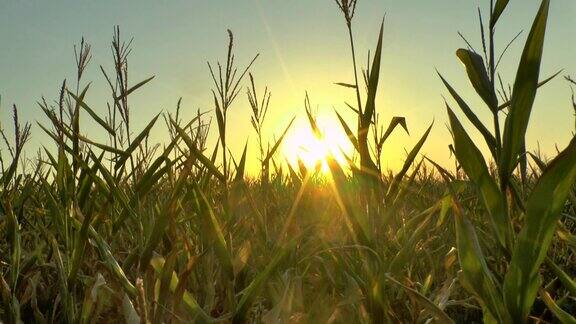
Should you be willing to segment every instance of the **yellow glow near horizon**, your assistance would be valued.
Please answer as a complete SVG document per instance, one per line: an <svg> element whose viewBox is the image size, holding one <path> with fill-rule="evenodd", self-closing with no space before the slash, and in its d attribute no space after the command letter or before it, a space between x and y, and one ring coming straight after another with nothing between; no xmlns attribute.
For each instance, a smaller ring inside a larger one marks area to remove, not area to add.
<svg viewBox="0 0 576 324"><path fill-rule="evenodd" d="M301 160L308 170L312 170L319 166L321 173L325 174L329 171L326 159L331 154L336 161L342 165L348 164L342 151L351 158L352 146L349 140L339 124L336 124L335 121L327 118L318 118L317 123L323 135L319 140L314 134L307 120L302 120L296 123L292 130L288 133L283 145L283 154L293 167L298 168L298 160Z"/></svg>

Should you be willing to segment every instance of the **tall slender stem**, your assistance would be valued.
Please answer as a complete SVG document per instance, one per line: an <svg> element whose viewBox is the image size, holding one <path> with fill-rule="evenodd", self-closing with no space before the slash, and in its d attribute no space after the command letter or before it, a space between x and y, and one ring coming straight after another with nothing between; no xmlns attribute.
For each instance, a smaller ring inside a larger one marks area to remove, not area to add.
<svg viewBox="0 0 576 324"><path fill-rule="evenodd" d="M495 51L495 28L493 20L494 2L495 1L491 0L490 3L490 13L489 36L489 60L490 79L492 90L495 93L495 76L496 72ZM500 152L502 145L498 113L498 107L492 107L493 112L494 126L496 138L497 146L496 151L498 154L497 159L499 159Z"/></svg>

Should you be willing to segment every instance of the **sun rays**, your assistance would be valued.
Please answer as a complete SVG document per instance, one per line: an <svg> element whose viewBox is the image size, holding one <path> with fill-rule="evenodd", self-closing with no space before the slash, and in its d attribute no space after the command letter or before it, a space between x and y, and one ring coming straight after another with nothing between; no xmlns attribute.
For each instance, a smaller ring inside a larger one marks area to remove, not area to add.
<svg viewBox="0 0 576 324"><path fill-rule="evenodd" d="M339 127L333 119L321 116L316 121L322 134L320 138L315 135L308 122L304 119L298 120L292 129L288 134L283 145L282 153L290 165L297 167L300 163L310 170L317 169L325 175L328 171L327 156L333 156L336 161L344 166L347 163L346 156L350 156L352 149L350 142L346 135Z"/></svg>

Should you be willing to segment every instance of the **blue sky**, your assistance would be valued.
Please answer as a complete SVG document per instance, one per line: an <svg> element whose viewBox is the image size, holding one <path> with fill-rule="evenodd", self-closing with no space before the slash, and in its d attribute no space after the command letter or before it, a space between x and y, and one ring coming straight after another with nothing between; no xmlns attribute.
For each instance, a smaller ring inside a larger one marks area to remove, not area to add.
<svg viewBox="0 0 576 324"><path fill-rule="evenodd" d="M10 107L14 102L19 106L22 120L45 121L36 103L43 95L49 100L55 100L63 78L74 79L73 45L83 36L92 44L93 58L85 80L94 81L86 101L103 116L108 95L98 65L110 69L112 60L109 46L114 25L120 25L124 37L134 37L133 52L130 58L130 81L135 83L151 75L157 75L153 81L134 96L132 103L133 129L139 130L162 109L173 111L179 97L183 97L184 114L192 118L197 109L208 110L212 108L210 93L211 83L206 62L224 58L228 27L234 31L237 61L244 65L257 53L262 54L252 70L258 86L268 85L272 92L270 119L265 126L269 134L278 134L292 116L302 119L304 94L307 90L320 116L333 119L333 107L352 119L343 101L354 101L353 93L332 83L353 81L349 51L344 22L332 0L222 0L200 1L78 1L0 0L0 94L2 98L0 117L5 127L10 121ZM447 119L442 98L446 93L434 72L436 67L452 82L483 120L489 123L490 114L476 97L455 54L455 49L465 46L456 33L460 30L479 49L477 6L486 9L488 1L434 0L359 0L355 22L355 34L360 62L364 62L368 50L375 46L379 23L386 12L381 89L378 100L378 109L385 124L393 116L406 116L412 136L396 133L385 147L385 165L396 169L405 157L404 151L414 144L433 119L435 125L424 151L431 157L445 164L449 163ZM570 104L570 87L559 77L541 91L537 99L528 133L528 147L533 150L539 145L544 152L553 154L556 146L565 147L574 129L574 118ZM565 74L576 75L576 47L573 42L576 35L576 2L572 0L552 0L542 72L543 77L563 68ZM525 31L503 61L501 71L504 81L512 83L526 35L539 5L538 0L512 0L498 27L499 50L521 29ZM243 91L230 113L231 150L238 154L247 138L255 138L250 126L248 103ZM38 127L33 127L33 140L29 148L35 150L46 138ZM165 139L163 125L158 124L153 134L159 142ZM85 131L96 133L94 125L87 125Z"/></svg>

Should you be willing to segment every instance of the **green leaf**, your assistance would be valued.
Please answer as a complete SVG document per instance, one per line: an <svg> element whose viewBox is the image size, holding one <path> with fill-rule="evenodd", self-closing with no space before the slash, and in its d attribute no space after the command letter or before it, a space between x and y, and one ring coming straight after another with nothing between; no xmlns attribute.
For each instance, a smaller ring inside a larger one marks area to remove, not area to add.
<svg viewBox="0 0 576 324"><path fill-rule="evenodd" d="M392 283L397 286L403 289L409 295L413 298L425 308L441 323L454 323L454 321L438 306L419 292L401 283L389 275L385 274L386 278Z"/></svg>
<svg viewBox="0 0 576 324"><path fill-rule="evenodd" d="M239 163L236 171L235 182L239 182L243 180L244 178L245 167L246 161L247 148L248 142L246 142L243 152L242 156Z"/></svg>
<svg viewBox="0 0 576 324"><path fill-rule="evenodd" d="M410 233L404 232L404 233L409 235L409 237L400 237L404 235L397 235L399 243L401 241L402 246L398 252L391 259L388 265L388 272L394 275L400 274L405 269L409 266L411 260L413 260L415 256L416 246L429 231L428 222L429 224L431 212L427 211L422 213L424 218L422 220L418 217L411 218L419 222L411 226L407 223L401 230L406 229Z"/></svg>
<svg viewBox="0 0 576 324"><path fill-rule="evenodd" d="M515 319L525 321L536 297L540 285L539 268L545 258L556 228L557 223L573 185L576 181L576 138L573 138L569 146L556 157L547 167L540 177L528 199L526 206L525 224L518 236L517 244L512 255L510 266L505 278L504 287L506 303Z"/></svg>
<svg viewBox="0 0 576 324"><path fill-rule="evenodd" d="M495 26L498 20L503 12L506 8L509 2L509 0L497 0L496 4L495 5L494 10L492 13L490 24L491 29Z"/></svg>
<svg viewBox="0 0 576 324"><path fill-rule="evenodd" d="M480 55L467 49L458 49L456 54L464 65L466 69L468 77L474 88L489 108L493 111L497 111L498 107L498 101L488 76L487 71L482 58Z"/></svg>
<svg viewBox="0 0 576 324"><path fill-rule="evenodd" d="M485 140L487 145L491 152L496 161L497 159L499 149L496 140L492 134L488 129L479 119L476 115L467 104L454 89L444 78L439 72L437 72L442 81L462 111L471 123L475 126L477 130L481 133Z"/></svg>
<svg viewBox="0 0 576 324"><path fill-rule="evenodd" d="M187 145L190 152L207 170L221 182L223 183L227 182L225 176L222 174L211 160L204 156L196 146L194 142L188 135L185 130L184 130L173 120L170 121L174 127Z"/></svg>
<svg viewBox="0 0 576 324"><path fill-rule="evenodd" d="M366 172L368 175L379 178L379 174L372 174L375 173L379 173L375 164L370 156L370 152L367 139L369 128L373 118L376 109L375 104L379 80L383 39L383 23L382 21L377 45L371 69L367 79L368 80L367 89L368 92L364 112L359 112L358 135L359 152L362 171Z"/></svg>
<svg viewBox="0 0 576 324"><path fill-rule="evenodd" d="M542 300L548 308L554 315L562 324L576 324L576 318L571 315L567 312L562 309L552 298L546 291L540 290L539 294Z"/></svg>
<svg viewBox="0 0 576 324"><path fill-rule="evenodd" d="M138 148L142 141L146 138L160 115L158 113L148 124L130 144L128 148L124 152L121 158L116 161L114 168L116 170L120 169L128 159L134 151Z"/></svg>
<svg viewBox="0 0 576 324"><path fill-rule="evenodd" d="M197 185L194 185L195 200L202 233L201 238L204 242L204 247L213 247L217 256L220 260L220 264L223 268L225 274L229 280L232 280L234 275L233 273L232 260L222 229L216 216L205 195Z"/></svg>
<svg viewBox="0 0 576 324"><path fill-rule="evenodd" d="M130 94L150 81L155 78L155 75L144 80L133 86L129 89L124 92L119 96L115 98L115 101L118 102L129 95Z"/></svg>
<svg viewBox="0 0 576 324"><path fill-rule="evenodd" d="M570 293L572 296L576 296L576 281L573 279L557 265L554 261L549 258L546 258L546 262L547 264L552 270L565 287Z"/></svg>
<svg viewBox="0 0 576 324"><path fill-rule="evenodd" d="M215 109L217 119L217 123L218 127L220 140L222 141L224 146L225 146L226 133L225 120L222 111L218 108ZM216 96L215 99L216 101Z"/></svg>
<svg viewBox="0 0 576 324"><path fill-rule="evenodd" d="M346 225L355 242L363 245L370 246L371 244L371 237L369 236L369 232L363 224L364 224L358 213L356 213L350 200L350 197L346 194L345 190L347 182L347 178L338 162L331 155L326 158L334 183L333 187L336 200L341 209L346 221Z"/></svg>
<svg viewBox="0 0 576 324"><path fill-rule="evenodd" d="M503 302L501 293L498 288L481 249L479 241L473 226L469 219L463 215L460 207L456 205L453 208L455 215L455 219L456 237L459 261L462 271L460 275L460 282L466 289L477 297L481 303L485 314L498 320L499 323L511 323L510 319ZM453 197L454 201L457 198Z"/></svg>
<svg viewBox="0 0 576 324"><path fill-rule="evenodd" d="M79 109L89 88L90 84L88 84L84 89L79 96L79 100L76 100L76 104L74 110L72 118L72 132L73 152L74 155L79 155L79 147L78 136L80 132L80 111ZM74 170L76 170L76 164L74 164Z"/></svg>
<svg viewBox="0 0 576 324"><path fill-rule="evenodd" d="M171 219L174 220L180 207L179 199L182 194L184 187L187 183L187 180L191 172L192 165L191 156L185 162L183 170L179 173L178 178L172 189L169 197L164 204L160 213L156 217L152 228L140 255L140 266L141 270L145 270L148 265L153 254L153 251L160 242Z"/></svg>
<svg viewBox="0 0 576 324"><path fill-rule="evenodd" d="M378 88L380 71L381 61L381 57L383 41L383 22L381 26L376 49L373 60L371 69L368 80L368 90L367 99L364 112L362 116L362 127L367 128L371 121L373 115L375 111L375 104L376 96Z"/></svg>
<svg viewBox="0 0 576 324"><path fill-rule="evenodd" d="M398 125L400 125L406 132L409 136L409 132L407 126L405 117L394 116L391 120L387 129L380 139L378 145L378 146L382 147L386 140L391 134Z"/></svg>
<svg viewBox="0 0 576 324"><path fill-rule="evenodd" d="M396 175L391 183L387 193L387 197L390 198L396 195L399 185L405 175L408 171L410 167L413 163L418 153L424 144L432 128L433 122L428 128L419 141L413 148L408 155L404 163L402 168Z"/></svg>
<svg viewBox="0 0 576 324"><path fill-rule="evenodd" d="M539 88L545 85L559 75L563 70L561 69L549 77L539 82L537 88ZM511 105L511 101L507 101L499 106L498 109L501 110L502 110L510 106Z"/></svg>
<svg viewBox="0 0 576 324"><path fill-rule="evenodd" d="M507 186L509 179L515 168L525 136L533 104L536 96L546 28L549 6L549 0L543 0L525 45L521 60L518 69L513 90L510 111L506 119L503 140L503 150L499 168L500 174L501 184L504 189Z"/></svg>
<svg viewBox="0 0 576 324"><path fill-rule="evenodd" d="M88 112L89 115L100 125L104 128L105 128L107 132L114 136L116 135L114 128L107 123L96 114L83 100L83 96L79 97L78 97L71 92L67 91L70 96L76 101L78 105Z"/></svg>
<svg viewBox="0 0 576 324"><path fill-rule="evenodd" d="M398 202L403 201L403 198L407 196L410 192L409 190L413 185L415 183L416 177L419 173L422 165L423 165L424 159L421 159L419 163L414 167L412 172L410 176L405 183L398 191L398 193L395 197L393 201L392 206L395 206Z"/></svg>
<svg viewBox="0 0 576 324"><path fill-rule="evenodd" d="M177 250L173 250L168 256L163 265L159 277L159 285L158 289L159 293L157 300L160 302L163 307L158 307L155 315L154 322L159 323L163 322L164 311L169 303L169 292L175 289L176 285L177 284L173 284L173 278L174 271L177 261L177 257L178 255Z"/></svg>
<svg viewBox="0 0 576 324"><path fill-rule="evenodd" d="M287 246L279 248L279 250L273 253L274 257L268 263L264 269L260 271L250 283L247 288L245 288L239 301L233 318L232 323L245 323L251 307L255 299L262 290L269 279L276 270L281 262L288 256L296 242L296 240L292 240Z"/></svg>
<svg viewBox="0 0 576 324"><path fill-rule="evenodd" d="M348 83L338 82L336 83L335 84L343 87L356 89L357 88L356 85Z"/></svg>
<svg viewBox="0 0 576 324"><path fill-rule="evenodd" d="M104 263L115 277L121 284L127 294L132 297L136 297L137 293L137 290L127 277L110 250L110 248L101 236L96 232L92 226L89 226L89 231L91 238L90 242L92 242L97 248L102 258ZM78 221L74 220L74 225L78 230L82 225Z"/></svg>
<svg viewBox="0 0 576 324"><path fill-rule="evenodd" d="M268 152L266 157L264 158L263 163L268 163L275 153L282 142L288 131L292 125L295 119L295 117L294 116L280 137L273 146Z"/></svg>
<svg viewBox="0 0 576 324"><path fill-rule="evenodd" d="M214 319L209 316L200 306L194 296L188 291L184 290L182 300L186 309L191 315L196 316L195 320L200 323L207 323L214 322ZM164 269L165 260L162 256L156 255L150 260L150 264L154 270L157 275L161 275ZM176 272L172 271L169 285L169 289L173 294L177 291L179 284L180 280Z"/></svg>
<svg viewBox="0 0 576 324"><path fill-rule="evenodd" d="M335 112L344 130L354 147L357 151L359 150L358 141L357 139L350 128L345 121L337 111L335 109Z"/></svg>
<svg viewBox="0 0 576 324"><path fill-rule="evenodd" d="M500 191L496 182L490 174L482 154L468 135L459 121L451 109L447 105L447 109L454 138L456 157L469 178L478 188L480 192L485 206L490 216L490 220L499 242L505 248L511 248L512 244L512 227L507 212L507 207L505 198Z"/></svg>

